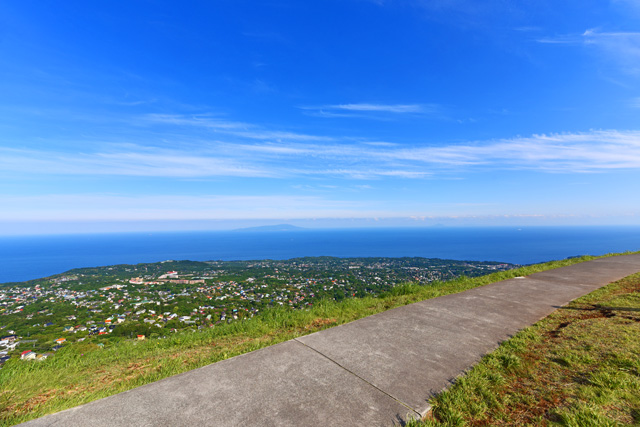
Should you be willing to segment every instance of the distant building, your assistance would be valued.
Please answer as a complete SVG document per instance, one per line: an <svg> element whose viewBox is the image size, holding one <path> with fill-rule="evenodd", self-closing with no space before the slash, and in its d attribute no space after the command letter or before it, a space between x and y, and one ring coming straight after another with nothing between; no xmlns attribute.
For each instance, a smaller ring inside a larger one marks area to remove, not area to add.
<svg viewBox="0 0 640 427"><path fill-rule="evenodd" d="M36 358L36 353L32 351L28 350L21 352L21 359L26 360L32 360Z"/></svg>
<svg viewBox="0 0 640 427"><path fill-rule="evenodd" d="M8 345L16 341L17 340L17 336L15 335L8 335L10 336L5 336L1 338L0 339L0 345Z"/></svg>

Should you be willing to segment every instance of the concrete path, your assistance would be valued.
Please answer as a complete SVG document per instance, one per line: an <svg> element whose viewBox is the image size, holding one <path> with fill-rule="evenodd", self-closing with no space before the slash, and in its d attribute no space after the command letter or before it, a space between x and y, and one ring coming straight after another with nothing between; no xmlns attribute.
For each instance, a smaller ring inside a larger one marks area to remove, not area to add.
<svg viewBox="0 0 640 427"><path fill-rule="evenodd" d="M626 255L600 259L492 284L457 294L445 296L398 308L197 369L78 407L29 422L26 426L240 426L390 426L423 414L429 409L428 398L447 387L461 374L506 339L574 299L618 279L640 271L640 255Z"/></svg>

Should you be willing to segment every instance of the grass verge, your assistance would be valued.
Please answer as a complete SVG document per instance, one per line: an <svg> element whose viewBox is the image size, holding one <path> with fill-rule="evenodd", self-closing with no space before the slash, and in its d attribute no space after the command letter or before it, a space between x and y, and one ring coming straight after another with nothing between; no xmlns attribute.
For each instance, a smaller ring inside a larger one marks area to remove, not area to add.
<svg viewBox="0 0 640 427"><path fill-rule="evenodd" d="M414 427L457 426L571 426L582 427L640 425L640 274L635 274L593 292L576 300L505 342L494 352L488 355L450 388L431 399L432 410L425 420L407 424Z"/></svg>
<svg viewBox="0 0 640 427"><path fill-rule="evenodd" d="M462 291L514 277L574 264L596 258L591 255L529 266L476 278L463 278L446 282L437 282L424 286L412 284L403 285L377 297L350 299L339 302L321 301L308 310L295 310L284 308L268 310L251 320L224 325L205 331L170 335L165 339L142 341L123 340L101 348L91 343L76 344L62 349L53 357L41 362L9 361L0 372L0 425L9 426L92 401L234 356L414 302Z"/></svg>

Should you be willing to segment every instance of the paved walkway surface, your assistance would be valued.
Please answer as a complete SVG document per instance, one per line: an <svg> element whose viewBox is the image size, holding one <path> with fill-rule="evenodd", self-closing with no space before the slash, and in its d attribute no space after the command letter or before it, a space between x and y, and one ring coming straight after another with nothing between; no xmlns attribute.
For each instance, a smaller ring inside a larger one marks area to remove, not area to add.
<svg viewBox="0 0 640 427"><path fill-rule="evenodd" d="M574 299L616 280L640 271L640 255L626 255L595 260L491 284L486 286L405 306L210 365L87 404L29 422L28 426L182 426L190 425L229 426L392 426L427 412L429 397L447 387L461 374L506 339Z"/></svg>

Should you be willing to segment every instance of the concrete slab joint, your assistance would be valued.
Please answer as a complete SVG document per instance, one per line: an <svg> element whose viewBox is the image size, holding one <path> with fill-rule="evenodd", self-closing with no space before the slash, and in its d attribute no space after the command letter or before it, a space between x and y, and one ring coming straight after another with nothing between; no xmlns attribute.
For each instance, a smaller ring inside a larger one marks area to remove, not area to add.
<svg viewBox="0 0 640 427"><path fill-rule="evenodd" d="M511 336L573 300L611 282L640 271L640 255L625 255L586 262L487 285L464 292L411 304L197 369L78 407L25 423L30 426L139 426L234 425L283 426L311 425L338 426L348 425L389 426L426 414L430 409L429 398L447 387L481 358Z"/></svg>

